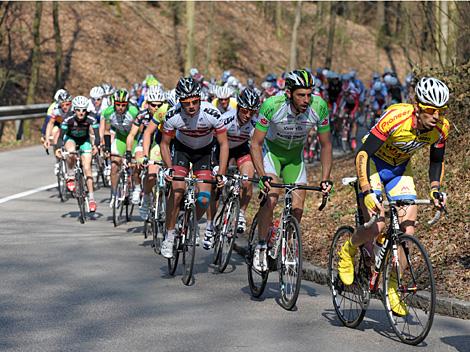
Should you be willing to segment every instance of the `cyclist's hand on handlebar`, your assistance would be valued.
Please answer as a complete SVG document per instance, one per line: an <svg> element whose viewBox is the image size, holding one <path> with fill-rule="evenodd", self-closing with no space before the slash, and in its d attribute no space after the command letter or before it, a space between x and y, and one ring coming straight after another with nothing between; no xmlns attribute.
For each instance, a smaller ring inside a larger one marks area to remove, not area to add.
<svg viewBox="0 0 470 352"><path fill-rule="evenodd" d="M94 145L92 147L92 154L93 156L97 154L98 152L98 146Z"/></svg>
<svg viewBox="0 0 470 352"><path fill-rule="evenodd" d="M50 146L50 141L47 137L44 141L43 145L45 149L48 149Z"/></svg>
<svg viewBox="0 0 470 352"><path fill-rule="evenodd" d="M430 196L431 200L433 200L435 207L441 209L439 208L444 208L446 204L446 200L447 198L446 193L442 192L441 193L437 187L433 187L430 191Z"/></svg>
<svg viewBox="0 0 470 352"><path fill-rule="evenodd" d="M142 163L143 167L148 167L148 164L149 160L148 156L144 156L142 160Z"/></svg>
<svg viewBox="0 0 470 352"><path fill-rule="evenodd" d="M333 186L333 182L330 180L324 180L320 182L320 186L324 195L328 195L332 190Z"/></svg>
<svg viewBox="0 0 470 352"><path fill-rule="evenodd" d="M58 158L62 158L62 151L61 149L57 149L55 152L55 156Z"/></svg>
<svg viewBox="0 0 470 352"><path fill-rule="evenodd" d="M164 170L165 180L171 182L173 178L174 169L172 168L167 168L165 169Z"/></svg>
<svg viewBox="0 0 470 352"><path fill-rule="evenodd" d="M227 180L227 179L224 175L218 174L214 177L216 177L217 183L217 188L223 188Z"/></svg>
<svg viewBox="0 0 470 352"><path fill-rule="evenodd" d="M130 151L126 151L125 156L125 158L128 164L130 164L132 159L132 152Z"/></svg>
<svg viewBox="0 0 470 352"><path fill-rule="evenodd" d="M265 194L268 194L271 188L270 182L272 181L272 177L268 176L263 176L259 178L258 186L261 192Z"/></svg>
<svg viewBox="0 0 470 352"><path fill-rule="evenodd" d="M368 210L376 214L380 214L381 210L382 210L382 206L378 199L376 194L371 190L369 190L369 192L365 194L364 201L364 203Z"/></svg>

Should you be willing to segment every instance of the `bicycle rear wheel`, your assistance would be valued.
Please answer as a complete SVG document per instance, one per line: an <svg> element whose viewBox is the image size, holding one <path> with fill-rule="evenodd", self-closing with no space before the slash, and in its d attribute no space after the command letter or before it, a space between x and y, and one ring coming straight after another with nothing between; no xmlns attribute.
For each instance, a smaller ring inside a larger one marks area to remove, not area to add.
<svg viewBox="0 0 470 352"><path fill-rule="evenodd" d="M85 222L86 216L85 203L86 199L86 195L84 187L84 180L83 175L79 172L77 172L76 175L75 179L76 187L76 196L78 204L79 210L79 219L82 224Z"/></svg>
<svg viewBox="0 0 470 352"><path fill-rule="evenodd" d="M157 195L157 199L155 202L154 225L155 229L153 241L154 249L157 254L160 253L161 244L163 240L166 236L166 200L165 191L163 188L159 188Z"/></svg>
<svg viewBox="0 0 470 352"><path fill-rule="evenodd" d="M113 222L115 227L116 227L121 224L121 223L123 219L123 212L126 200L124 196L124 186L123 179L122 175L121 175L118 181L118 183L116 187L115 196L113 206Z"/></svg>
<svg viewBox="0 0 470 352"><path fill-rule="evenodd" d="M173 249L173 257L168 259L168 267L169 273L172 277L175 274L179 258L180 251L183 247L181 243L181 232L183 228L183 226L187 226L184 223L185 219L184 218L185 213L180 213L178 216L176 226L178 235L175 237Z"/></svg>
<svg viewBox="0 0 470 352"><path fill-rule="evenodd" d="M59 163L59 171L57 177L58 189L59 195L61 202L65 202L68 198L66 185L65 166L64 162L65 163L62 159Z"/></svg>
<svg viewBox="0 0 470 352"><path fill-rule="evenodd" d="M185 220L186 225L183 231L185 231L185 241L183 244L182 263L183 261L183 275L182 280L185 285L189 285L191 282L193 271L195 255L196 243L196 228L197 224L196 215L196 211L195 207L190 209L187 209L185 213L186 221Z"/></svg>
<svg viewBox="0 0 470 352"><path fill-rule="evenodd" d="M400 235L398 242L398 264L397 266L391 251L386 261L383 279L384 295L384 303L388 317L393 329L402 342L412 345L416 345L422 342L428 334L432 326L435 310L435 300L436 290L432 267L427 252L416 237L407 235ZM406 315L400 316L392 311L399 304ZM398 293L393 294L394 290Z"/></svg>
<svg viewBox="0 0 470 352"><path fill-rule="evenodd" d="M236 238L240 208L239 197L231 201L228 206L224 215L224 221L223 230L220 236L221 243L220 250L221 248L220 259L218 269L221 274L225 270L229 263L230 259L233 249Z"/></svg>
<svg viewBox="0 0 470 352"><path fill-rule="evenodd" d="M214 238L213 253L212 264L217 265L219 265L221 256L221 251L222 237L221 233L223 226L223 217L225 210L225 206L223 206L222 210L219 212L216 218L214 228Z"/></svg>
<svg viewBox="0 0 470 352"><path fill-rule="evenodd" d="M255 249L259 241L257 218L257 214L253 220L250 230L250 233L248 243L248 252L246 258L249 285L252 296L256 298L260 297L263 293L268 279L269 271L259 272L261 271L256 270L253 264Z"/></svg>
<svg viewBox="0 0 470 352"><path fill-rule="evenodd" d="M285 224L285 229L281 239L281 251L278 255L279 265L279 282L281 298L281 306L287 310L292 310L294 307L298 298L301 284L302 270L302 253L301 232L298 222L294 217L290 217Z"/></svg>
<svg viewBox="0 0 470 352"><path fill-rule="evenodd" d="M330 249L328 265L328 270L329 284L332 295L333 303L334 308L338 317L345 326L352 328L357 327L362 321L366 312L369 302L368 278L365 268L359 249L354 260L355 277L352 284L347 286L343 283L339 277L338 270L339 254L344 243L351 238L354 232L353 228L349 226L342 226L335 233Z"/></svg>

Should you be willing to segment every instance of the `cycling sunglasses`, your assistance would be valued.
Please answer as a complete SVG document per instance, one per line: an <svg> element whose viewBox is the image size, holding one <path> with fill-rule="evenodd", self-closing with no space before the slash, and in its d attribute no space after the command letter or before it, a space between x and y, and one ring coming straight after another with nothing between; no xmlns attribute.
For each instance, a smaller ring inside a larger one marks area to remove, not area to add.
<svg viewBox="0 0 470 352"><path fill-rule="evenodd" d="M155 103L151 102L153 103L149 103L149 107L150 106L154 108L158 108L162 106L164 104L161 102Z"/></svg>
<svg viewBox="0 0 470 352"><path fill-rule="evenodd" d="M88 110L85 108L78 108L73 111L77 112L84 113Z"/></svg>
<svg viewBox="0 0 470 352"><path fill-rule="evenodd" d="M125 107L129 104L126 102L115 102L114 105L120 107Z"/></svg>
<svg viewBox="0 0 470 352"><path fill-rule="evenodd" d="M72 102L67 102L69 101L65 102L61 102L60 105L63 106L71 106L72 104Z"/></svg>
<svg viewBox="0 0 470 352"><path fill-rule="evenodd" d="M448 107L447 105L439 108L438 107L430 106L419 103L418 104L419 108L428 114L434 114L437 110L437 112L441 112L447 109Z"/></svg>

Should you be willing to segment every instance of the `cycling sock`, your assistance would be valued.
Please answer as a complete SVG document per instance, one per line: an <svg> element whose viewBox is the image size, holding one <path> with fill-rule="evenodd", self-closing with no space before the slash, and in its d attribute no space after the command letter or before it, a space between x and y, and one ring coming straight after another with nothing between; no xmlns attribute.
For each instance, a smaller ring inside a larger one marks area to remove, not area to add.
<svg viewBox="0 0 470 352"><path fill-rule="evenodd" d="M167 238L165 239L169 240L174 241L175 233L175 229L171 230L167 230Z"/></svg>
<svg viewBox="0 0 470 352"><path fill-rule="evenodd" d="M135 185L134 189L135 191L139 191L140 193L141 189L141 185L139 184L140 185Z"/></svg>
<svg viewBox="0 0 470 352"><path fill-rule="evenodd" d="M89 192L88 197L89 195L89 200L94 200L94 193L93 192Z"/></svg>
<svg viewBox="0 0 470 352"><path fill-rule="evenodd" d="M206 224L206 229L210 231L213 230L213 221L209 221L209 219Z"/></svg>

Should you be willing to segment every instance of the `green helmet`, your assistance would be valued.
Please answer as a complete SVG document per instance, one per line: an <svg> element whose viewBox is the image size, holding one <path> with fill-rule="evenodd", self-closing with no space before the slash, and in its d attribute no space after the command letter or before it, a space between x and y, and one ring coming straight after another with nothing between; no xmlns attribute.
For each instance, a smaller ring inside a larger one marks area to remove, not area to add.
<svg viewBox="0 0 470 352"><path fill-rule="evenodd" d="M306 89L311 88L315 85L311 74L306 70L293 70L295 71L288 72L285 78L285 84L286 88L290 90L291 92L297 89L301 88Z"/></svg>
<svg viewBox="0 0 470 352"><path fill-rule="evenodd" d="M129 92L125 89L121 89L123 88L119 89L114 93L113 102L113 103L118 102L125 103L129 102Z"/></svg>

